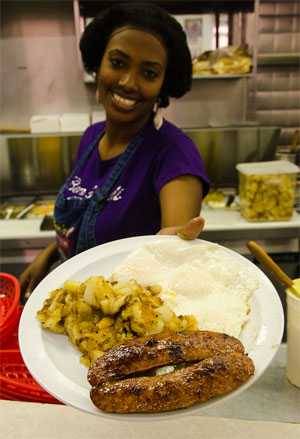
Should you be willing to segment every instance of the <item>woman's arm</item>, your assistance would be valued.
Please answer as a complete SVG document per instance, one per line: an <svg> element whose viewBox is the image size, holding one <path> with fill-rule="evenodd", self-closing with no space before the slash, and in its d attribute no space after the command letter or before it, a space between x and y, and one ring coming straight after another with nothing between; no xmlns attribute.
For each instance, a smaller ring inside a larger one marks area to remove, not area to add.
<svg viewBox="0 0 300 439"><path fill-rule="evenodd" d="M162 234L177 234L184 239L196 239L201 232L204 226L204 219L199 216L201 208L203 191L201 181L196 177L189 175L185 175L172 180L163 186L160 192L161 218L161 230L157 233Z"/></svg>
<svg viewBox="0 0 300 439"><path fill-rule="evenodd" d="M43 278L47 273L51 265L59 258L59 254L56 242L53 242L46 247L41 253L39 253L32 263L28 266L20 276L21 294L26 300L29 297L32 291L35 287Z"/></svg>

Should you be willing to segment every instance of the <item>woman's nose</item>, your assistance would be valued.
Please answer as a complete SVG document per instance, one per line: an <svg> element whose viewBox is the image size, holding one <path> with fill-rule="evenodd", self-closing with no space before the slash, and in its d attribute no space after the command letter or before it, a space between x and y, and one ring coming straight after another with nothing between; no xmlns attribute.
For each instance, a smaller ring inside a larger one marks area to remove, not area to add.
<svg viewBox="0 0 300 439"><path fill-rule="evenodd" d="M137 82L135 73L132 71L126 71L128 72L124 72L124 73L119 80L119 85L125 88L133 90L137 90L138 86L137 87Z"/></svg>

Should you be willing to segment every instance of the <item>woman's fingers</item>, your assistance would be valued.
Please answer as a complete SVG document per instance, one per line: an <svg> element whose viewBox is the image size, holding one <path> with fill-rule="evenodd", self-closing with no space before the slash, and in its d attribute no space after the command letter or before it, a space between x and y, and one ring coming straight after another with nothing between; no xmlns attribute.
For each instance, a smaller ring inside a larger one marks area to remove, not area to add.
<svg viewBox="0 0 300 439"><path fill-rule="evenodd" d="M188 240L192 240L197 238L200 234L204 227L205 223L205 219L199 216L198 216L189 221L187 224L182 227L177 231L177 235L183 239Z"/></svg>
<svg viewBox="0 0 300 439"><path fill-rule="evenodd" d="M37 279L34 279L31 274L31 273L26 270L19 276L20 287L21 289L21 295L23 299L27 300L31 294L37 283Z"/></svg>
<svg viewBox="0 0 300 439"><path fill-rule="evenodd" d="M25 291L26 290L29 283L30 279L29 275L28 275L25 270L19 277L19 280L21 292Z"/></svg>
<svg viewBox="0 0 300 439"><path fill-rule="evenodd" d="M32 280L31 279L27 286L24 293L24 298L27 300L30 296L34 288L34 281Z"/></svg>
<svg viewBox="0 0 300 439"><path fill-rule="evenodd" d="M164 235L176 235L179 228L178 226L171 226L173 227L169 227L161 229L157 234Z"/></svg>
<svg viewBox="0 0 300 439"><path fill-rule="evenodd" d="M203 218L199 216L194 218L188 222L183 226L176 226L164 228L159 231L158 234L167 235L177 235L183 239L188 240L192 240L197 238L203 229L204 227L205 222L204 218Z"/></svg>

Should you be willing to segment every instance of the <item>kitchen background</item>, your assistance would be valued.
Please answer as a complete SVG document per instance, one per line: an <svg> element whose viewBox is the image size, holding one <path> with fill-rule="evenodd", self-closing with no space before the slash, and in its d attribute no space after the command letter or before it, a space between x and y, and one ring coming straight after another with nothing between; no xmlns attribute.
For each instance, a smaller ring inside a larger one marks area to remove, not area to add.
<svg viewBox="0 0 300 439"><path fill-rule="evenodd" d="M1 270L18 275L40 248L53 238L53 232L42 232L39 226L47 230L55 193L69 171L82 129L77 128L89 118L94 121L102 117L102 110L95 102L95 84L93 79L84 74L78 50L78 42L85 22L101 8L107 6L112 1L64 0L1 1L1 59L2 109L0 117L1 142L1 157L0 161L2 206L1 261ZM166 117L184 129L196 143L203 156L213 184L214 198L204 207L222 223L225 204L236 214L235 196L238 192L237 163L263 161L283 158L295 162L300 159L300 138L297 132L300 126L300 1L199 1L157 1L185 24L190 20L194 26L189 39L195 59L206 50L215 50L229 46L242 47L252 60L252 71L230 74L221 71L217 74L195 72L192 89L185 97L173 102L165 112ZM300 220L297 226L291 222L291 227L248 227L242 230L239 224L228 229L211 227L207 220L207 231L203 237L232 247L247 255L245 243L248 239L263 240L267 249L292 278L300 274L299 263ZM22 232L18 235L8 224L9 217L16 216L28 205L27 223L23 218ZM35 234L29 226L33 216L32 204L40 221ZM285 305L282 287L273 280ZM20 204L13 216L11 204ZM38 126L43 118L44 129ZM295 211L299 207L296 196Z"/></svg>
<svg viewBox="0 0 300 439"><path fill-rule="evenodd" d="M253 79L256 93L251 102L245 103L243 92L246 80L232 80L205 81L194 80L192 92L172 106L169 113L174 121L185 127L217 126L230 125L251 120L256 121L262 125L283 127L280 144L286 145L290 143L293 131L299 126L300 114L299 56L300 52L300 6L298 1L237 1L209 2L201 1L156 2L167 5L169 10L178 10L188 14L192 11L196 16L201 13L213 13L219 6L221 11L218 16L222 26L219 32L227 32L230 44L247 43L253 52L254 60ZM18 129L28 129L31 116L35 114L47 114L86 112L97 110L94 97L94 86L83 81L83 73L78 51L78 37L80 33L80 14L93 14L101 6L112 2L64 0L60 1L41 0L33 1L13 1L1 1L2 52L1 83L5 85L2 89L2 104L5 111L1 112L1 130ZM224 46L226 41L219 38L219 42ZM245 10L250 12L238 12ZM196 108L195 112L190 110Z"/></svg>

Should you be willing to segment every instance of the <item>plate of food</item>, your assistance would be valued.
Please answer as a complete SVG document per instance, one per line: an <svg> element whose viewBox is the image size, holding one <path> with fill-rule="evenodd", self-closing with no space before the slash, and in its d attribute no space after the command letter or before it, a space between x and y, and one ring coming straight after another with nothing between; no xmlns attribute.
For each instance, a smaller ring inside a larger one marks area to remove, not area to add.
<svg viewBox="0 0 300 439"><path fill-rule="evenodd" d="M229 399L242 392L259 378L273 358L281 342L284 324L283 310L276 289L262 271L245 257L225 247L203 240L185 241L175 236L154 235L135 237L114 241L88 250L66 261L46 276L35 289L24 308L19 327L19 344L24 361L31 374L42 387L60 401L87 412L115 419L126 418L138 420L163 419L175 415L196 413L202 409Z"/></svg>

